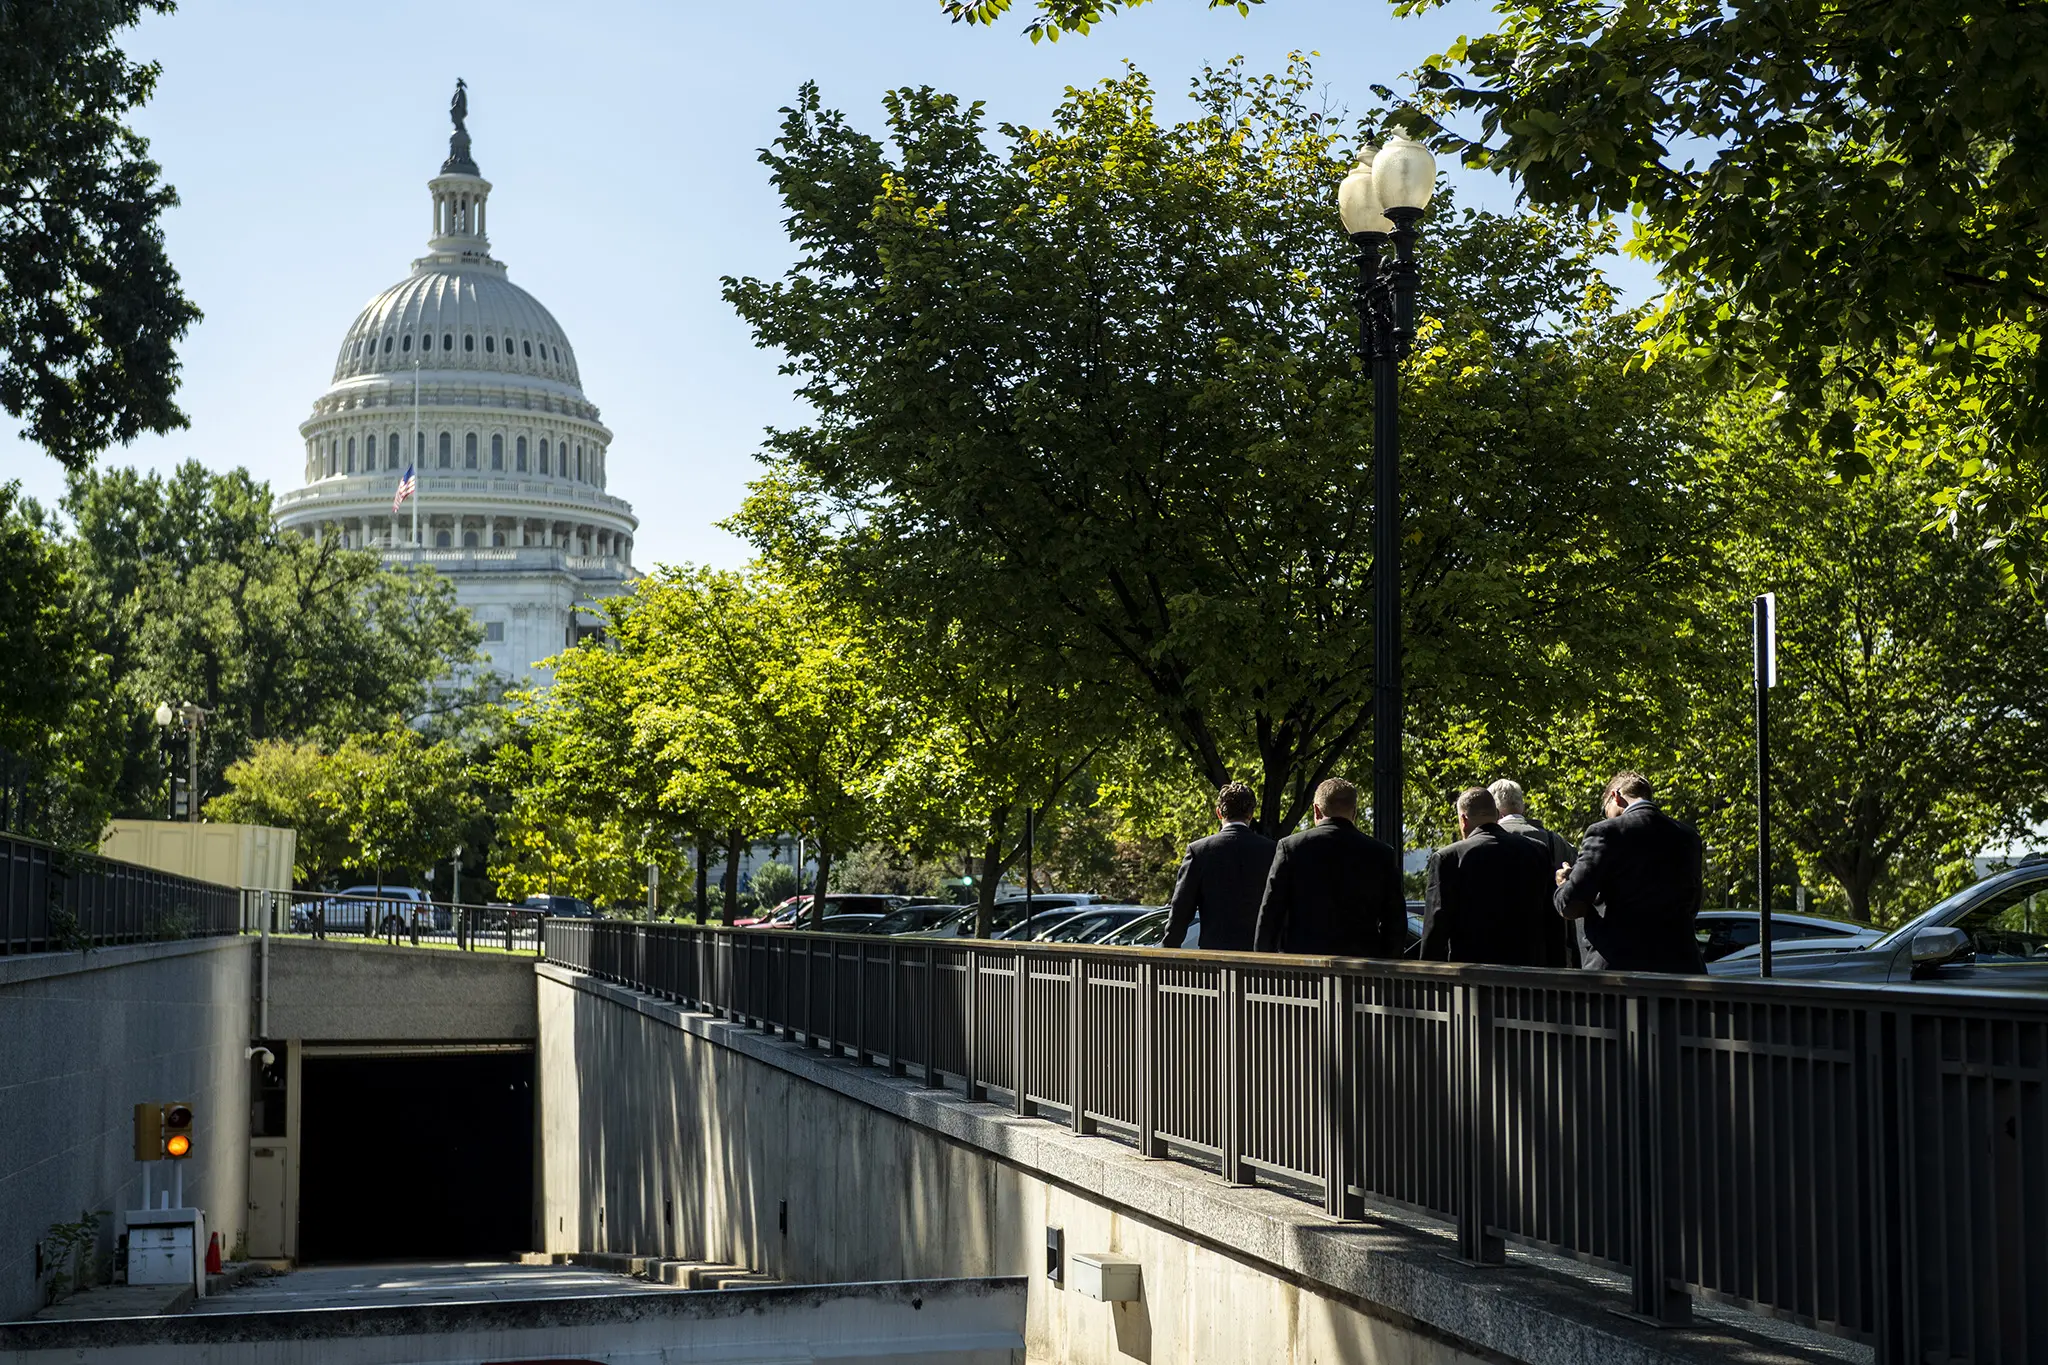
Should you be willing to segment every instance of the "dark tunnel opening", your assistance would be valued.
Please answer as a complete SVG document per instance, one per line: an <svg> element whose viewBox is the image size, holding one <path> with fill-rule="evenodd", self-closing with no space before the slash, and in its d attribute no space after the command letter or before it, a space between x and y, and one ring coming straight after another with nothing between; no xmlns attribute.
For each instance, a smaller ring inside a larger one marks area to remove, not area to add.
<svg viewBox="0 0 2048 1365"><path fill-rule="evenodd" d="M501 1259L531 1248L533 1190L534 1056L526 1052L459 1055L308 1057L302 1066L299 1247L301 1263L433 1259Z"/></svg>

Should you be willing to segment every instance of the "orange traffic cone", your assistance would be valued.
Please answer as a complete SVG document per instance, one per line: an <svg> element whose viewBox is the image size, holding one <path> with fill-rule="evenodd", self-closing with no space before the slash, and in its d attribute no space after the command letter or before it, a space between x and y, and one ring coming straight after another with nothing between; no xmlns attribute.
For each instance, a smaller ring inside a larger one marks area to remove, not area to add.
<svg viewBox="0 0 2048 1365"><path fill-rule="evenodd" d="M207 1274L221 1274L223 1270L218 1231L211 1234L205 1260L205 1269Z"/></svg>

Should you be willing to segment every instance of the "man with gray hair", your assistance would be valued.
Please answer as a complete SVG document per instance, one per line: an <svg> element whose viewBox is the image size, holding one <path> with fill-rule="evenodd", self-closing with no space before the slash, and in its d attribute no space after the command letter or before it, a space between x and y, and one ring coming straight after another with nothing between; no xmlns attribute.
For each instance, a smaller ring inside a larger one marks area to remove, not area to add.
<svg viewBox="0 0 2048 1365"><path fill-rule="evenodd" d="M1419 956L1427 960L1542 967L1563 967L1563 938L1555 929L1563 923L1550 904L1551 873L1547 853L1529 840L1502 829L1492 794L1476 786L1461 793L1455 805L1461 840L1433 852L1428 865L1425 932Z"/></svg>
<svg viewBox="0 0 2048 1365"><path fill-rule="evenodd" d="M1524 788L1514 780L1501 777L1487 786L1500 816L1500 827L1507 832L1527 838L1546 849L1549 869L1573 862L1578 854L1572 844L1527 815ZM1572 922L1558 915L1554 931L1563 954L1562 965L1583 966L1593 969L1604 968L1605 962L1586 940L1583 921Z"/></svg>

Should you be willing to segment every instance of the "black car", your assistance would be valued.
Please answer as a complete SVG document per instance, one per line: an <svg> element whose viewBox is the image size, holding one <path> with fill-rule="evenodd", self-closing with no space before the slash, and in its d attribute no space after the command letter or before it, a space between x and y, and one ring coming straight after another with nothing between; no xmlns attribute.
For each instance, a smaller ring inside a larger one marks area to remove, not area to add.
<svg viewBox="0 0 2048 1365"><path fill-rule="evenodd" d="M1822 980L1970 989L2048 991L2048 864L2032 864L1989 876L1943 901L1864 948L1839 952L1805 953L1773 962L1773 980ZM1760 971L1756 957L1729 957L1708 965L1709 974L1726 977L1756 977Z"/></svg>
<svg viewBox="0 0 2048 1365"><path fill-rule="evenodd" d="M598 919L604 916L589 902L579 898L557 895L534 895L525 899L519 908L540 911L550 916Z"/></svg>
<svg viewBox="0 0 2048 1365"><path fill-rule="evenodd" d="M942 922L954 918L958 913L958 907L950 904L912 902L900 906L881 917L873 932L886 936L914 934L929 929Z"/></svg>

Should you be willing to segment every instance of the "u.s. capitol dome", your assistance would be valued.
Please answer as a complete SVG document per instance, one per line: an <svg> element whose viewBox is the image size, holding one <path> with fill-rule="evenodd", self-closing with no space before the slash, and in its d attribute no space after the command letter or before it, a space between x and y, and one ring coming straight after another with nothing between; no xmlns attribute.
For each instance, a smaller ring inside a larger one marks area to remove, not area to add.
<svg viewBox="0 0 2048 1365"><path fill-rule="evenodd" d="M303 425L306 484L277 500L279 527L381 551L389 564L428 563L453 581L457 598L483 626L490 666L517 679L545 680L535 664L596 629L595 601L622 591L629 580L635 519L629 503L606 492L610 432L583 391L573 348L552 313L506 277L506 267L488 254L487 201L491 188L470 156L465 93L458 87L450 156L429 184L433 216L427 254L414 262L410 276L372 298L344 335L330 384ZM408 468L417 478L416 492L393 510Z"/></svg>

